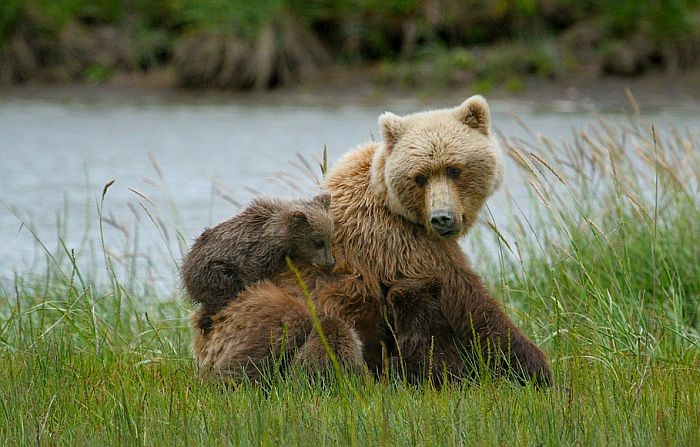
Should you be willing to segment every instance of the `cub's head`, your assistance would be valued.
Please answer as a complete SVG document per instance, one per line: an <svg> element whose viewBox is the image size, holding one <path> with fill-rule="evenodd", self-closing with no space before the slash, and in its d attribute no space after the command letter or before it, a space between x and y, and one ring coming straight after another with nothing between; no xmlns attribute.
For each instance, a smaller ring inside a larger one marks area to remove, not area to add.
<svg viewBox="0 0 700 447"><path fill-rule="evenodd" d="M385 196L387 205L392 211L419 225L424 226L430 234L444 238L454 238L465 234L472 225L486 200L501 184L503 177L503 162L501 149L491 132L489 107L482 96L472 96L456 108L416 113L402 117L387 112L379 117L379 125L385 143L376 150L372 164L372 186L378 194Z"/></svg>
<svg viewBox="0 0 700 447"><path fill-rule="evenodd" d="M331 268L336 263L332 254L332 243L334 227L333 220L330 210L330 194L321 194L310 200L303 200L295 202L293 209L288 212L288 229L290 253L290 257L294 260L312 264L317 267L324 268Z"/></svg>

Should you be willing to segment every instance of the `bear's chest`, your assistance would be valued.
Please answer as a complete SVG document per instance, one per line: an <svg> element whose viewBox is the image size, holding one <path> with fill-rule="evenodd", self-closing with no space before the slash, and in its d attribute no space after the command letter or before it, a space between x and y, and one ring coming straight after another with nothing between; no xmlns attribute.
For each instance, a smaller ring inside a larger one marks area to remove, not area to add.
<svg viewBox="0 0 700 447"><path fill-rule="evenodd" d="M450 247L431 238L423 228L394 216L385 216L380 220L375 216L372 220L376 225L343 226L337 239L340 257L357 270L372 272L381 282L390 283L403 277L420 277L442 273L449 266L452 255Z"/></svg>

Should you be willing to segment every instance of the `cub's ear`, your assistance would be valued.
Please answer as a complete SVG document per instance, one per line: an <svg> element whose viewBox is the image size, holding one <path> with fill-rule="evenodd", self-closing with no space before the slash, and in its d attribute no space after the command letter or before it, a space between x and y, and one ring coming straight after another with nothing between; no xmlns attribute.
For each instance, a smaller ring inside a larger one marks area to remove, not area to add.
<svg viewBox="0 0 700 447"><path fill-rule="evenodd" d="M459 121L464 124L479 131L485 135L489 135L490 129L490 113L488 105L485 99L480 95L476 95L469 98L460 105L456 111L456 116Z"/></svg>
<svg viewBox="0 0 700 447"><path fill-rule="evenodd" d="M386 148L389 152L392 150L395 144L404 132L404 119L390 112L385 112L378 118L378 124L383 136Z"/></svg>
<svg viewBox="0 0 700 447"><path fill-rule="evenodd" d="M307 217L305 213L301 211L296 210L294 211L290 211L288 215L288 222L290 228L298 229L305 225L308 221Z"/></svg>
<svg viewBox="0 0 700 447"><path fill-rule="evenodd" d="M316 195L313 199L313 201L322 206L325 210L329 210L331 202L331 195L328 193L323 193Z"/></svg>

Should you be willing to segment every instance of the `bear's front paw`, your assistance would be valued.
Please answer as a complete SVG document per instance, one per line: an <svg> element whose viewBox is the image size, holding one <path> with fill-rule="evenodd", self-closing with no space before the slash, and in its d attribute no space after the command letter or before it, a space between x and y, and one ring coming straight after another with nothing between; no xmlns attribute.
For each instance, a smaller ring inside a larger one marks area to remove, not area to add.
<svg viewBox="0 0 700 447"><path fill-rule="evenodd" d="M516 357L516 371L514 371L521 383L531 382L540 387L549 387L554 384L553 375L547 357L541 349L528 340L525 349L520 350Z"/></svg>

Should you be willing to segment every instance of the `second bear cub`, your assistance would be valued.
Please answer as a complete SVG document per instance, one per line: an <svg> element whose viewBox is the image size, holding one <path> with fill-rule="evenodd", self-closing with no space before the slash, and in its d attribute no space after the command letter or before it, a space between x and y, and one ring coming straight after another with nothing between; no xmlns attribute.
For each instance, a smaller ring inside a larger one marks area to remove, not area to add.
<svg viewBox="0 0 700 447"><path fill-rule="evenodd" d="M320 268L331 268L335 263L331 250L331 244L334 227L330 210L330 194L321 194L310 200L298 200L256 199L242 212L212 228L206 229L192 246L183 263L182 272L184 285L189 298L201 305L195 324L206 333L210 329L213 316L248 286L258 281L271 278L286 268L285 257L289 256L292 260L304 264L311 264Z"/></svg>

